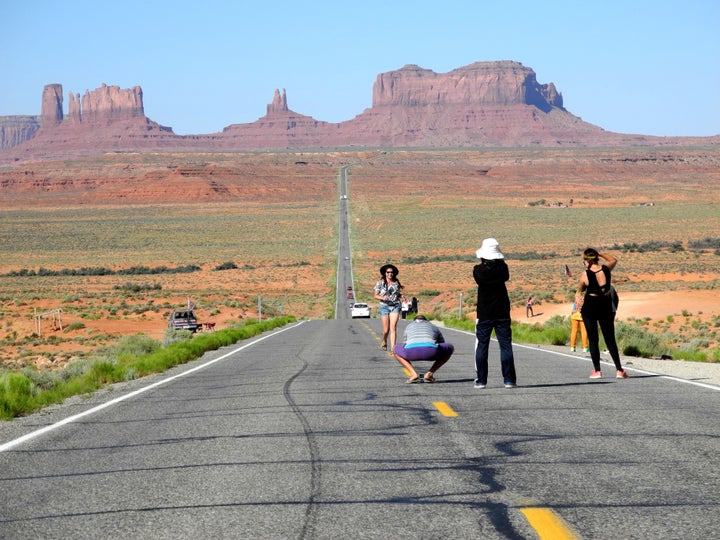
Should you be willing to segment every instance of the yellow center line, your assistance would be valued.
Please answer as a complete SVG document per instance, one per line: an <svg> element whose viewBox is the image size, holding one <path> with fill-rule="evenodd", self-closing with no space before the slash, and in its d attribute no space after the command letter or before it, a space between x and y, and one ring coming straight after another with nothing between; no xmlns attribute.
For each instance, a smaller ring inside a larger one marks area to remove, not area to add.
<svg viewBox="0 0 720 540"><path fill-rule="evenodd" d="M456 412L449 406L443 402L433 402L433 404L443 416L449 417L453 417L458 416Z"/></svg>
<svg viewBox="0 0 720 540"><path fill-rule="evenodd" d="M560 517L550 509L533 507L534 508L523 508L520 510L537 533L540 540L579 540L579 537L574 534Z"/></svg>

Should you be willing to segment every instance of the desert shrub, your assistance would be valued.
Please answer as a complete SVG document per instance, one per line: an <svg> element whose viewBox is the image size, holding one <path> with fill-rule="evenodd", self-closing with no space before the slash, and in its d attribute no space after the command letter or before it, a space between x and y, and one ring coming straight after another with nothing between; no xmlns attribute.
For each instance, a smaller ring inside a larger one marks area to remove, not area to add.
<svg viewBox="0 0 720 540"><path fill-rule="evenodd" d="M88 372L91 368L93 363L97 361L97 358L84 358L70 361L60 372L60 377L65 381L81 376ZM102 361L107 361L107 359L103 357Z"/></svg>
<svg viewBox="0 0 720 540"><path fill-rule="evenodd" d="M531 261L551 259L552 258L557 257L557 253L539 253L535 251L531 252L509 253L506 257L508 260Z"/></svg>
<svg viewBox="0 0 720 540"><path fill-rule="evenodd" d="M92 364L90 371L87 373L96 381L100 384L104 384L113 382L124 379L123 372L123 368L113 361L99 361Z"/></svg>
<svg viewBox="0 0 720 540"><path fill-rule="evenodd" d="M152 267L142 266L135 266L124 269L114 270L102 267L83 267L76 269L71 269L67 268L58 270L52 270L41 267L36 271L31 269L24 269L17 271L12 271L3 275L7 277L35 277L78 276L97 276L120 275L172 274L189 273L200 271L202 268L193 264L189 264L173 268L169 268L165 266Z"/></svg>
<svg viewBox="0 0 720 540"><path fill-rule="evenodd" d="M79 330L85 328L85 324L82 322L74 322L66 326L63 330L63 332L67 333L71 331Z"/></svg>
<svg viewBox="0 0 720 540"><path fill-rule="evenodd" d="M33 386L33 391L47 389L51 388L61 380L60 376L55 372L47 370L38 370L34 368L27 367L22 370L22 372L31 382Z"/></svg>
<svg viewBox="0 0 720 540"><path fill-rule="evenodd" d="M720 249L720 238L711 238L707 237L707 238L700 240L694 241L690 241L689 244L690 249L694 250L698 250L711 249L716 251Z"/></svg>
<svg viewBox="0 0 720 540"><path fill-rule="evenodd" d="M214 271L230 270L238 268L236 264L234 262L230 261L229 262L225 262L213 268Z"/></svg>
<svg viewBox="0 0 720 540"><path fill-rule="evenodd" d="M34 386L31 381L25 374L6 371L0 374L0 419L7 420L12 418L20 411L27 410L32 402L32 397Z"/></svg>
<svg viewBox="0 0 720 540"><path fill-rule="evenodd" d="M634 351L635 354L626 353L627 355L646 357L658 356L667 352L667 347L663 345L660 336L651 333L645 328L619 321L616 324L616 339L618 344L618 348L623 351Z"/></svg>
<svg viewBox="0 0 720 540"><path fill-rule="evenodd" d="M565 345L569 339L570 328L568 323L563 320L566 318L559 316L554 316L543 325L538 323L534 324L521 323L513 325L513 340L522 343L548 343L554 345Z"/></svg>
<svg viewBox="0 0 720 540"><path fill-rule="evenodd" d="M708 357L707 351L701 351L686 345L682 347L673 351L672 354L673 358L678 359L689 361L703 362L707 361Z"/></svg>
<svg viewBox="0 0 720 540"><path fill-rule="evenodd" d="M622 350L622 354L626 356L642 357L642 354L639 348L635 345L626 345Z"/></svg>
<svg viewBox="0 0 720 540"><path fill-rule="evenodd" d="M442 291L434 290L422 290L418 292L418 296L427 297L435 297L440 295Z"/></svg>
<svg viewBox="0 0 720 540"><path fill-rule="evenodd" d="M434 256L422 255L417 255L413 256L407 256L402 259L402 264L420 264L442 262L450 262L463 261L467 262L474 261L478 262L476 257L469 255L438 255Z"/></svg>
<svg viewBox="0 0 720 540"><path fill-rule="evenodd" d="M462 330L468 331L474 333L475 329L475 324L474 320L453 318L447 318L443 320L445 326Z"/></svg>
<svg viewBox="0 0 720 540"><path fill-rule="evenodd" d="M162 290L162 285L158 283L150 284L146 284L126 283L121 285L116 285L112 288L115 290L119 290L138 293L139 292L157 290Z"/></svg>
<svg viewBox="0 0 720 540"><path fill-rule="evenodd" d="M178 342L186 341L192 338L194 334L188 330L179 330L168 328L165 332L162 344L163 347L166 347L173 343Z"/></svg>
<svg viewBox="0 0 720 540"><path fill-rule="evenodd" d="M150 353L161 347L160 342L142 333L131 335L121 337L116 344L108 349L108 357L117 359L123 356L138 356Z"/></svg>

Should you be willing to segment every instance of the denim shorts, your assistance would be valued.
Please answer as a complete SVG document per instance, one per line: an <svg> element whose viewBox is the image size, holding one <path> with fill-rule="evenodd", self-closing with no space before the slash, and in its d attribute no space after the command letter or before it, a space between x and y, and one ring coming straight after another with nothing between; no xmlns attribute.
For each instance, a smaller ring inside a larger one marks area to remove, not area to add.
<svg viewBox="0 0 720 540"><path fill-rule="evenodd" d="M401 309L401 303L393 304L387 304L383 302L380 302L379 307L379 313L381 317L385 316L389 316L390 313L400 313Z"/></svg>

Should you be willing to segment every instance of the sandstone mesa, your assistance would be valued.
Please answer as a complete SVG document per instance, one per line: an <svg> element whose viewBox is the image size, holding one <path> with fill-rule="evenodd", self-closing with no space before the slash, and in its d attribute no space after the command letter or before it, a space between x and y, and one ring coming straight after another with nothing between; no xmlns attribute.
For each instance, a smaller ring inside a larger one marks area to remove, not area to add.
<svg viewBox="0 0 720 540"><path fill-rule="evenodd" d="M218 133L177 136L170 127L160 125L145 116L142 89L138 86L128 89L104 85L83 95L68 92L68 114L63 113L64 102L62 84L48 84L43 90L40 116L0 116L0 163L85 156L108 152L178 151L184 152L241 150L358 147L500 147L523 146L552 147L571 146L646 146L704 144L720 144L720 137L658 137L608 132L573 115L563 107L563 97L553 83L539 84L534 70L514 61L478 62L441 74L413 65L378 75L373 87L372 106L350 120L338 123L323 122L289 109L286 90L276 90L264 116L252 123L230 124Z"/></svg>

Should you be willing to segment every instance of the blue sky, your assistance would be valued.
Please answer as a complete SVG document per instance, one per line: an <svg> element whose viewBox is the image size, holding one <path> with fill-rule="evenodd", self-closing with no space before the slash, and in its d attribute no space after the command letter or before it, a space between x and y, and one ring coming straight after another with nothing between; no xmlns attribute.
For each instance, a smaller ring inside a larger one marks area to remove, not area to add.
<svg viewBox="0 0 720 540"><path fill-rule="evenodd" d="M1 0L0 5L0 115L39 114L43 85L62 83L67 113L67 92L82 93L105 84L123 87L142 86L146 116L180 134L216 133L231 124L252 122L263 116L276 88L286 90L290 109L330 123L349 120L371 106L372 88L377 75L412 63L441 74L477 61L515 60L534 70L539 83L553 82L563 95L565 108L582 119L610 131L651 135L682 136L720 134L720 0L615 1L591 2L517 0L513 2L368 0L362 2L209 0L203 2L152 0L115 2L30 0Z"/></svg>

